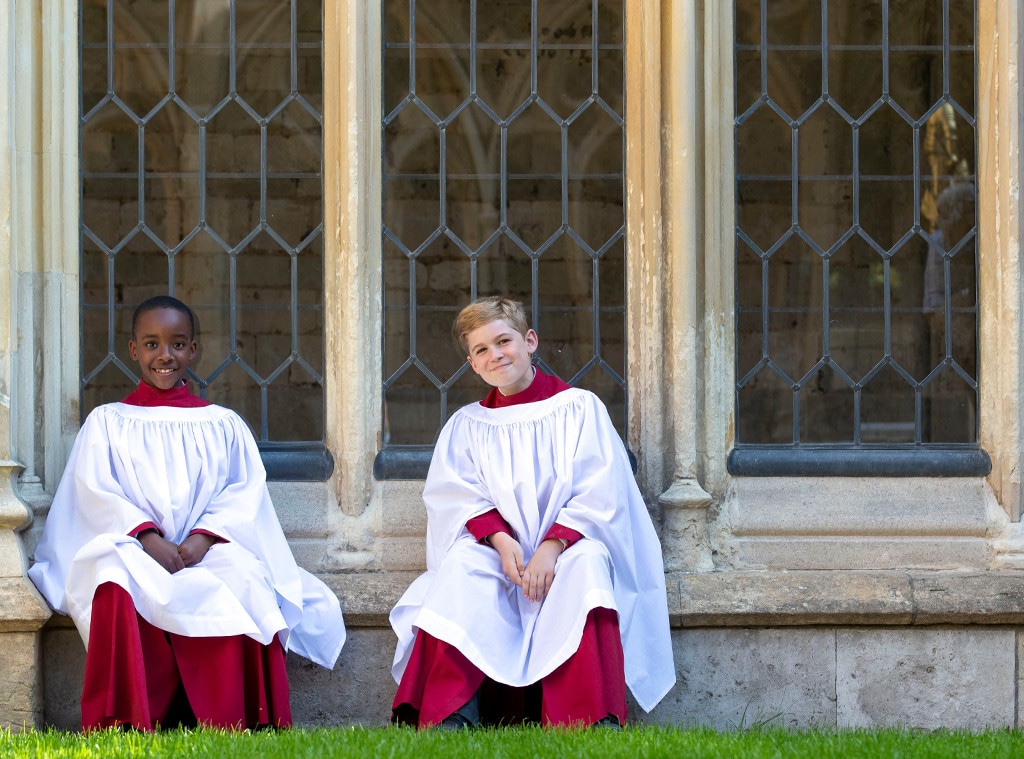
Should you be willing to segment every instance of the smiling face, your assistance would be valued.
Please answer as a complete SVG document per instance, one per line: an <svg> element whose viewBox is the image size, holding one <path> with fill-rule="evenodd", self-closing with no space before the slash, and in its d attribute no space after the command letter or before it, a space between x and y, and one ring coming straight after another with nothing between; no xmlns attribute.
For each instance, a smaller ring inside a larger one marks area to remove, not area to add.
<svg viewBox="0 0 1024 759"><path fill-rule="evenodd" d="M475 372L490 385L497 388L505 395L512 395L526 389L531 383L534 375L531 358L538 345L538 337L532 328L523 335L502 320L494 320L468 333L466 339L469 354L467 360Z"/></svg>
<svg viewBox="0 0 1024 759"><path fill-rule="evenodd" d="M133 338L129 343L129 351L132 359L138 362L144 382L159 389L170 389L180 384L184 378L189 363L196 355L197 347L187 314L172 308L156 308L139 314Z"/></svg>

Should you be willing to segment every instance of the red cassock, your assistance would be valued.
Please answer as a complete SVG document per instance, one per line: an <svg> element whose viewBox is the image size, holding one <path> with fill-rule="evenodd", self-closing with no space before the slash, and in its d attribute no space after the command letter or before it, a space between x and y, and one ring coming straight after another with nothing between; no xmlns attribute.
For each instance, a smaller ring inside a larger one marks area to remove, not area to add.
<svg viewBox="0 0 1024 759"><path fill-rule="evenodd" d="M288 727L291 721L285 654L278 639L265 646L244 635L217 637L188 637L163 631L147 622L137 613L129 594L116 583L103 583L95 593L81 704L84 731L124 725L148 732L160 726L201 724L228 729L265 726Z"/></svg>
<svg viewBox="0 0 1024 759"><path fill-rule="evenodd" d="M595 608L589 613L577 651L540 682L525 688L513 688L490 680L455 647L421 630L417 632L414 646L393 703L393 720L425 728L437 724L465 704L480 689L482 722L510 724L526 719L539 720L546 725L590 725L611 714L624 724L627 710L623 652L616 611L605 608ZM570 387L559 379L538 371L527 390L505 397L495 387L480 404L488 408L499 408L544 400ZM466 528L479 541L495 532L513 533L508 524L495 509L467 521ZM568 548L583 535L556 522L544 537L565 539Z"/></svg>

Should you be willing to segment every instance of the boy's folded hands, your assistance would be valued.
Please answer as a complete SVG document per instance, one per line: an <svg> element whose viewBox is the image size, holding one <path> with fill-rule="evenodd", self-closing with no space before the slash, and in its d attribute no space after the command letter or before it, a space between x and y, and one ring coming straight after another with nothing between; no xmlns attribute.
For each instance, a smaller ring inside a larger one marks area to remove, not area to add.
<svg viewBox="0 0 1024 759"><path fill-rule="evenodd" d="M167 571L172 574L182 569L186 566L178 551L178 546L172 542L165 539L155 529L139 534L138 539L146 552L150 556Z"/></svg>
<svg viewBox="0 0 1024 759"><path fill-rule="evenodd" d="M144 550L167 571L172 574L184 568L198 564L217 540L212 536L200 533L194 533L189 536L179 545L165 539L155 530L149 530L140 534L138 538Z"/></svg>
<svg viewBox="0 0 1024 759"><path fill-rule="evenodd" d="M203 559L210 548L218 540L212 536L201 533L193 533L186 538L177 548L179 554L184 563L184 567L189 567L199 563Z"/></svg>
<svg viewBox="0 0 1024 759"><path fill-rule="evenodd" d="M564 549L561 541L554 539L547 539L542 542L524 569L522 576L522 586L524 594L530 601L539 602L545 599L551 587L555 574L555 564L558 557Z"/></svg>
<svg viewBox="0 0 1024 759"><path fill-rule="evenodd" d="M549 592L555 573L555 561L564 548L562 542L556 539L550 539L543 541L528 563L524 565L524 552L518 541L507 533L498 532L488 536L488 541L499 553L502 563L502 570L510 581L521 588L528 600L535 602L543 601Z"/></svg>
<svg viewBox="0 0 1024 759"><path fill-rule="evenodd" d="M503 532L497 532L487 537L487 541L500 555L502 566L502 570L508 579L516 585L522 587L521 577L524 567L524 553L522 547L516 539L507 533Z"/></svg>

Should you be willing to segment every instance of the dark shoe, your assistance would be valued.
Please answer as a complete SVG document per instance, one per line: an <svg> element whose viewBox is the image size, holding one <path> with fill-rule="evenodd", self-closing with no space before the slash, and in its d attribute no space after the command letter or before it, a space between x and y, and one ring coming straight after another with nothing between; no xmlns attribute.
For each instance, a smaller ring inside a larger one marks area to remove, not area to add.
<svg viewBox="0 0 1024 759"><path fill-rule="evenodd" d="M437 729L448 730L461 730L479 725L480 721L479 696L479 688L471 699L459 709L447 717L437 725Z"/></svg>
<svg viewBox="0 0 1024 759"><path fill-rule="evenodd" d="M475 726L472 722L457 711L447 717L437 725L435 729L444 730L462 730Z"/></svg>
<svg viewBox="0 0 1024 759"><path fill-rule="evenodd" d="M598 728L603 728L621 732L622 728L617 717L610 714L594 723L593 727Z"/></svg>

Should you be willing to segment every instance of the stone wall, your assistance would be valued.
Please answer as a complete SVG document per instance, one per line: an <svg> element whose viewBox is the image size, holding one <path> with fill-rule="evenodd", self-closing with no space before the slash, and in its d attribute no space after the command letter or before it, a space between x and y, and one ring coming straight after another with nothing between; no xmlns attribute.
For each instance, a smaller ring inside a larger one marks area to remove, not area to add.
<svg viewBox="0 0 1024 759"><path fill-rule="evenodd" d="M1024 595L1020 572L932 572L759 572L668 575L677 684L653 711L645 715L630 698L630 719L649 724L711 727L726 730L771 725L799 728L859 728L889 726L926 729L984 729L1020 725L1018 665L1024 652ZM333 672L291 655L288 662L294 718L299 725L385 725L396 686L389 673L396 639L383 617L410 580L409 574L382 574L327 578L342 599L350 636ZM44 724L76 730L84 654L78 633L63 619L53 620L43 633Z"/></svg>

